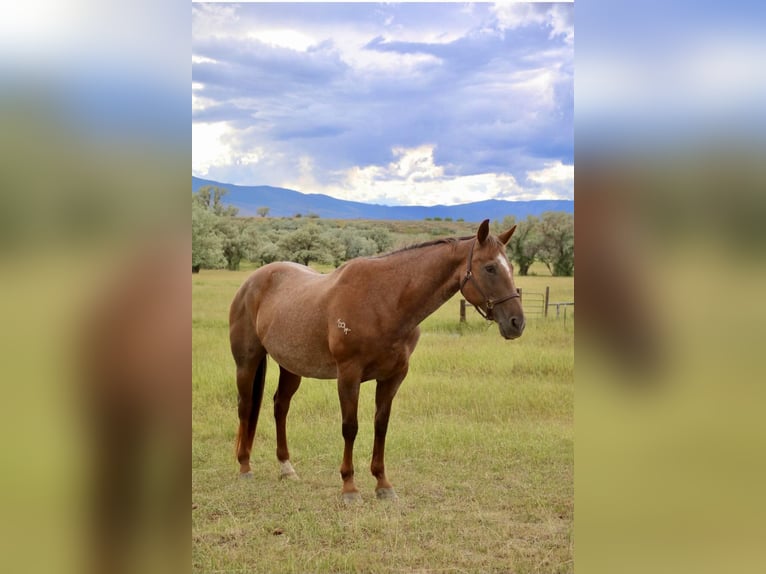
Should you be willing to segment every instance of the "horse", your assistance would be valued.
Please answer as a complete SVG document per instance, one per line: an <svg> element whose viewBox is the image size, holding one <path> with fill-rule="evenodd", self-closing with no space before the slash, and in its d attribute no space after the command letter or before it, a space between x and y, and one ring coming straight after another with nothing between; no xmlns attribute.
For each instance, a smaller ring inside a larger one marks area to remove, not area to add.
<svg viewBox="0 0 766 574"><path fill-rule="evenodd" d="M376 379L374 433L371 472L376 479L376 498L397 499L396 493L385 472L384 449L392 401L408 371L409 361L420 336L419 324L459 291L486 320L498 322L500 334L506 339L520 338L525 328L525 317L505 250L516 226L495 237L489 233L489 220L482 221L475 235L430 241L382 255L352 259L326 275L292 262L273 262L254 271L239 288L230 307L230 344L236 367L239 425L235 447L241 477L251 477L250 456L263 395L268 354L279 364L280 374L273 402L280 478L298 479L291 462L286 435L286 419L292 398L303 378L336 379L341 411L344 448L340 470L343 502L352 503L362 499L354 479L353 448L358 429L357 410L361 382Z"/></svg>

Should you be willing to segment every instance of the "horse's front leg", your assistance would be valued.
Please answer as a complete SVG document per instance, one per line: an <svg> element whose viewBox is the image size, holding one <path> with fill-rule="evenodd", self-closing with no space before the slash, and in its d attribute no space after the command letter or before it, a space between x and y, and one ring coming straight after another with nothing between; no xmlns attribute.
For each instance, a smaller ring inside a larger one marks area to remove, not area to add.
<svg viewBox="0 0 766 574"><path fill-rule="evenodd" d="M358 422L357 415L360 384L360 377L350 374L341 374L338 379L338 389L342 418L342 432L344 440L344 452L340 471L343 481L342 495L344 502L349 503L360 501L361 496L354 482L353 448L358 429Z"/></svg>
<svg viewBox="0 0 766 574"><path fill-rule="evenodd" d="M406 367L404 371L389 379L377 380L376 395L376 410L374 428L374 442L371 466L371 471L377 480L376 495L378 499L396 499L397 495L392 485L387 478L385 471L384 455L386 435L393 399L407 372Z"/></svg>

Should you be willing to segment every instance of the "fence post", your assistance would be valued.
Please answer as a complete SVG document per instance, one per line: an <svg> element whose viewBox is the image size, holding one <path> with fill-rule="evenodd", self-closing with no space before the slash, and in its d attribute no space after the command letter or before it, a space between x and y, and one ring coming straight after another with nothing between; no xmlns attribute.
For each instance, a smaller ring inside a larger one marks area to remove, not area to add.
<svg viewBox="0 0 766 574"><path fill-rule="evenodd" d="M464 299L460 299L460 322L466 322L466 302Z"/></svg>
<svg viewBox="0 0 766 574"><path fill-rule="evenodd" d="M518 286L517 291L519 295L520 302L522 302L522 288Z"/></svg>
<svg viewBox="0 0 766 574"><path fill-rule="evenodd" d="M545 292L544 307L544 317L547 319L548 315L549 295L550 287L546 286Z"/></svg>

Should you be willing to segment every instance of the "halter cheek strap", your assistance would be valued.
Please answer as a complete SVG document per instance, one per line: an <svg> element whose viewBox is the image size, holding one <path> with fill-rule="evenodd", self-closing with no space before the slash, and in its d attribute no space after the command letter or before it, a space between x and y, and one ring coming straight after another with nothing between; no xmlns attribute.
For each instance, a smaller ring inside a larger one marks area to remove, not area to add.
<svg viewBox="0 0 766 574"><path fill-rule="evenodd" d="M475 279L472 270L472 261L474 248L477 240L475 238L471 245L467 262L466 272L460 283L460 291L463 296L468 299L463 290L466 284L469 280L473 280L473 286L484 300L484 304L486 308L486 314L479 306L475 306L475 308L483 318L490 321L494 320L493 308L497 305L514 298L521 298L518 292L499 299L491 299L486 296Z"/></svg>

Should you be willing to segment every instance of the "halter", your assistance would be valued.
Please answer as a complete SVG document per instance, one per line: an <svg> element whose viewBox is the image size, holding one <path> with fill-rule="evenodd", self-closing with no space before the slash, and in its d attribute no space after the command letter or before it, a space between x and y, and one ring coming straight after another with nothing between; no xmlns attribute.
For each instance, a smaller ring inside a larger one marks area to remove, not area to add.
<svg viewBox="0 0 766 574"><path fill-rule="evenodd" d="M474 287L485 301L486 313L478 306L474 306L478 313L484 318L489 321L494 321L493 308L497 305L514 298L521 298L518 292L499 299L494 300L487 297L482 290L477 282L474 278L471 268L474 248L477 240L475 238L471 245L467 261L467 266L465 275L461 280L459 289L462 295L467 298L463 290L466 284L469 280L473 280Z"/></svg>

